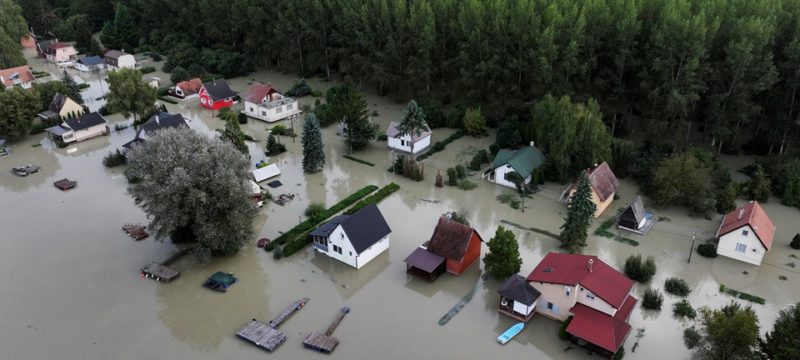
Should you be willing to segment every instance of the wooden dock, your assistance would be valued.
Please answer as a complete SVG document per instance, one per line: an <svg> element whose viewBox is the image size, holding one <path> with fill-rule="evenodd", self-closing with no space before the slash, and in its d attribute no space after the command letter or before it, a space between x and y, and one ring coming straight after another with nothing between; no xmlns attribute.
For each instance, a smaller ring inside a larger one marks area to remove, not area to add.
<svg viewBox="0 0 800 360"><path fill-rule="evenodd" d="M299 300L291 305L275 318L266 324L260 322L254 319L237 331L235 335L267 351L272 352L288 339L285 334L276 329L279 325L289 318L293 313L303 308L309 300L307 297Z"/></svg>
<svg viewBox="0 0 800 360"><path fill-rule="evenodd" d="M122 230L132 238L137 241L147 238L150 235L146 231L146 227L139 224L126 224L122 226Z"/></svg>
<svg viewBox="0 0 800 360"><path fill-rule="evenodd" d="M153 262L141 268L141 273L144 277L153 279L159 282L169 282L176 278L180 275L180 272L167 266L184 255L185 255L190 251L192 247L187 247L180 250L162 262Z"/></svg>
<svg viewBox="0 0 800 360"><path fill-rule="evenodd" d="M324 353L332 353L339 342L335 337L331 336L346 314L350 312L349 307L343 307L340 312L331 324L330 324L325 333L313 332L308 335L304 341L304 347Z"/></svg>

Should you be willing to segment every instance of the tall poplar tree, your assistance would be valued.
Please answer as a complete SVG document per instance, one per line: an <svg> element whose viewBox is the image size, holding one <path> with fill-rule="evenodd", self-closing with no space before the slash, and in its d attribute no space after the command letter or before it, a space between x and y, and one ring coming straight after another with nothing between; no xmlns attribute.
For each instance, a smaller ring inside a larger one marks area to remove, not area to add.
<svg viewBox="0 0 800 360"><path fill-rule="evenodd" d="M325 158L324 147L319 122L315 114L313 112L306 115L304 122L302 138L303 152L303 170L308 173L313 173L321 170L325 163Z"/></svg>
<svg viewBox="0 0 800 360"><path fill-rule="evenodd" d="M596 205L591 201L592 197L592 192L588 177L585 172L582 172L579 179L576 190L570 199L569 208L565 219L565 223L561 226L562 231L560 235L561 247L572 253L580 252L581 248L586 246L586 241L591 220L596 210Z"/></svg>

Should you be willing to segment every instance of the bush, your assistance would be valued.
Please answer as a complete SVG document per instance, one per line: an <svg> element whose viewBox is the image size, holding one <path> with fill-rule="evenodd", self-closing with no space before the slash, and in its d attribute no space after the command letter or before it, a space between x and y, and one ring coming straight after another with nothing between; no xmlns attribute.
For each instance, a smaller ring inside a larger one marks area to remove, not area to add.
<svg viewBox="0 0 800 360"><path fill-rule="evenodd" d="M458 179L456 170L453 168L449 168L447 169L448 181L448 185L453 186L457 186L458 184Z"/></svg>
<svg viewBox="0 0 800 360"><path fill-rule="evenodd" d="M494 156L499 152L500 148L500 146L496 143L490 144L489 151L492 156Z"/></svg>
<svg viewBox="0 0 800 360"><path fill-rule="evenodd" d="M790 244L790 246L794 249L800 249L800 232L793 237L793 238Z"/></svg>
<svg viewBox="0 0 800 360"><path fill-rule="evenodd" d="M170 87L165 86L157 89L157 96L165 96L169 95L169 93Z"/></svg>
<svg viewBox="0 0 800 360"><path fill-rule="evenodd" d="M104 166L109 168L127 164L127 159L117 148L116 152L110 152L104 157L102 162Z"/></svg>
<svg viewBox="0 0 800 360"><path fill-rule="evenodd" d="M324 212L326 209L325 205L321 203L311 203L306 209L304 213L306 217L313 217L318 215Z"/></svg>
<svg viewBox="0 0 800 360"><path fill-rule="evenodd" d="M162 56L160 54L156 53L152 53L150 56L153 61L158 62L162 61Z"/></svg>
<svg viewBox="0 0 800 360"><path fill-rule="evenodd" d="M702 335L692 326L684 330L683 336L683 340L686 347L691 350L692 349L699 345L702 339Z"/></svg>
<svg viewBox="0 0 800 360"><path fill-rule="evenodd" d="M237 116L238 123L241 124L246 124L248 123L248 119L247 115L243 112L240 112Z"/></svg>
<svg viewBox="0 0 800 360"><path fill-rule="evenodd" d="M466 176L466 171L464 166L459 164L455 168L457 175L458 179L464 179Z"/></svg>
<svg viewBox="0 0 800 360"><path fill-rule="evenodd" d="M684 280L679 278L672 277L665 280L665 288L666 292L675 295L684 297L688 295L691 290L688 285Z"/></svg>
<svg viewBox="0 0 800 360"><path fill-rule="evenodd" d="M617 353L614 354L613 360L621 360L624 358L625 354L625 352L624 347L620 347Z"/></svg>
<svg viewBox="0 0 800 360"><path fill-rule="evenodd" d="M344 214L350 215L365 207L370 204L376 204L384 199L400 188L398 184L392 183L388 184L390 185L385 186L379 190L374 194L362 200L357 203L351 208L344 212Z"/></svg>
<svg viewBox="0 0 800 360"><path fill-rule="evenodd" d="M491 160L489 154L485 149L480 149L477 155L479 157L482 164L487 164L491 163Z"/></svg>
<svg viewBox="0 0 800 360"><path fill-rule="evenodd" d="M566 329L573 318L574 317L570 315L560 326L559 331L559 338L562 340L567 340L569 339L569 335L566 331Z"/></svg>
<svg viewBox="0 0 800 360"><path fill-rule="evenodd" d="M685 299L678 302L673 305L673 315L680 317L684 317L692 319L696 318L696 312L689 302Z"/></svg>
<svg viewBox="0 0 800 360"><path fill-rule="evenodd" d="M643 298L642 306L647 309L654 310L660 310L663 302L663 297L659 290L650 288L645 291Z"/></svg>
<svg viewBox="0 0 800 360"><path fill-rule="evenodd" d="M312 88L306 83L305 78L295 82L291 89L286 92L286 95L290 97L301 97L313 94Z"/></svg>
<svg viewBox="0 0 800 360"><path fill-rule="evenodd" d="M454 141L464 136L464 131L459 130L452 134L444 140L434 143L432 149L418 156L416 160L421 161L434 154L443 150L448 145Z"/></svg>
<svg viewBox="0 0 800 360"><path fill-rule="evenodd" d="M717 257L717 253L715 244L710 243L706 243L698 245L697 250L697 251L701 256L709 258L713 258Z"/></svg>
<svg viewBox="0 0 800 360"><path fill-rule="evenodd" d="M469 164L468 168L473 171L479 171L481 170L481 166L482 164L480 154L476 154L472 159Z"/></svg>
<svg viewBox="0 0 800 360"><path fill-rule="evenodd" d="M627 258L625 264L625 274L630 278L641 283L649 281L656 272L656 267L654 258L652 256L648 256L644 262L640 253L636 255L632 255Z"/></svg>
<svg viewBox="0 0 800 360"><path fill-rule="evenodd" d="M459 189L467 191L474 189L477 185L477 184L471 181L466 179L463 179L458 181L458 185L457 185Z"/></svg>
<svg viewBox="0 0 800 360"><path fill-rule="evenodd" d="M385 134L380 134L377 139L379 140L377 141L384 141L384 142L388 140L388 136Z"/></svg>
<svg viewBox="0 0 800 360"><path fill-rule="evenodd" d="M435 186L440 188L443 187L443 177L440 171L437 170L437 173L435 179Z"/></svg>
<svg viewBox="0 0 800 360"><path fill-rule="evenodd" d="M140 71L142 74L146 74L151 73L156 71L155 67L149 66L145 66L141 68Z"/></svg>
<svg viewBox="0 0 800 360"><path fill-rule="evenodd" d="M105 116L110 115L112 114L108 108L107 105L103 105L98 109L98 113L101 115Z"/></svg>
<svg viewBox="0 0 800 360"><path fill-rule="evenodd" d="M277 125L276 125L270 130L272 135L286 135L288 134L288 130L286 128L283 124L279 124Z"/></svg>

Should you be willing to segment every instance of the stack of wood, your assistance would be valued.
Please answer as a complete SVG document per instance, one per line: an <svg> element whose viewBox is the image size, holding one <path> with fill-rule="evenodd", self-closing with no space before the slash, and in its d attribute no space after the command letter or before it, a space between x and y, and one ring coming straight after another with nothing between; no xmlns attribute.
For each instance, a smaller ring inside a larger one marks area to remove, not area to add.
<svg viewBox="0 0 800 360"><path fill-rule="evenodd" d="M130 237L137 241L147 238L149 235L145 230L146 228L139 224L126 224L121 227Z"/></svg>

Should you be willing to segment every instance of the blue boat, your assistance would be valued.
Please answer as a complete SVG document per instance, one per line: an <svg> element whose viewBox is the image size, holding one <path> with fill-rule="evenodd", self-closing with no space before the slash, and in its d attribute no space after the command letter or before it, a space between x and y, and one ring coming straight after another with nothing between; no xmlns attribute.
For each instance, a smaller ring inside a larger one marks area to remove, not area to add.
<svg viewBox="0 0 800 360"><path fill-rule="evenodd" d="M502 344L506 343L512 339L521 332L524 328L524 323L521 322L516 324L511 327L498 337L498 342Z"/></svg>

